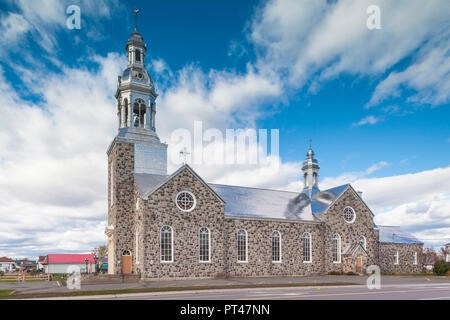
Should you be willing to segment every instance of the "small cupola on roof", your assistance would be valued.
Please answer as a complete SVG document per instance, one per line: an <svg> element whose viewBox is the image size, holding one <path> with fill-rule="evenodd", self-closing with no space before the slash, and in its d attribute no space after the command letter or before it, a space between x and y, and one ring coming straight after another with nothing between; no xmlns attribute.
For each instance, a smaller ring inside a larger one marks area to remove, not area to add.
<svg viewBox="0 0 450 320"><path fill-rule="evenodd" d="M315 193L320 191L318 185L318 174L320 169L319 165L318 160L314 158L314 152L310 146L306 155L307 157L303 162L302 170L303 174L304 181L303 192L308 194L309 198Z"/></svg>

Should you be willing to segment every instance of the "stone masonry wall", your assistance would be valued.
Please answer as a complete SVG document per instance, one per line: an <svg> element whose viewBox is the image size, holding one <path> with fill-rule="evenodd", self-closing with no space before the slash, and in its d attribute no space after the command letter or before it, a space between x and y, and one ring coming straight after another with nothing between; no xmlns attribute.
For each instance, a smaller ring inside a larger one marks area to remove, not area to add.
<svg viewBox="0 0 450 320"><path fill-rule="evenodd" d="M269 220L240 217L225 217L226 229L227 263L227 272L230 277L253 276L273 276L296 275L308 275L321 273L323 269L322 256L322 250L323 246L322 239L322 225L318 223L305 223L274 220ZM248 251L248 263L237 262L237 230L244 229L247 231ZM272 262L272 245L271 238L273 231L279 231L281 234L281 263ZM306 232L310 232L312 241L312 263L303 263L302 236Z"/></svg>
<svg viewBox="0 0 450 320"><path fill-rule="evenodd" d="M142 219L144 255L141 260L144 264L143 271L143 278L158 278L173 277L178 278L207 277L223 277L225 268L224 253L224 203L212 193L212 191L193 175L189 170L185 169L151 195L145 204L145 212ZM165 263L160 261L160 229L166 225L170 226L173 230L174 246L173 250L174 258L172 263ZM211 262L199 262L199 231L200 227L208 227L211 237ZM184 190L192 192L195 196L197 201L195 209L190 212L184 212L178 209L175 203L177 193Z"/></svg>
<svg viewBox="0 0 450 320"><path fill-rule="evenodd" d="M369 264L378 264L378 241L379 237L378 233L374 228L373 216L369 210L361 200L353 188L349 187L340 197L328 210L322 217L324 224L324 254L323 259L326 273L333 272L345 272L349 270L344 270L343 259L341 263L333 263L332 240L334 235L339 233L341 240L341 250L343 254L348 247L358 243L359 236L363 235L366 239L366 245L368 256L363 261L363 272ZM347 223L342 216L343 209L348 206L352 207L357 217L353 223ZM355 269L357 257L353 257L351 262L346 262L351 265L346 267Z"/></svg>
<svg viewBox="0 0 450 320"><path fill-rule="evenodd" d="M423 254L423 244L414 244L384 243L380 243L380 264L381 272L388 274L395 273L399 274L420 273L423 271L422 252ZM399 261L398 265L394 265L394 256L397 250L399 253ZM413 256L415 251L417 254L417 264L414 264Z"/></svg>
<svg viewBox="0 0 450 320"><path fill-rule="evenodd" d="M114 226L114 257L115 273L120 274L122 269L117 267L117 262L121 260L123 252L126 250L133 252L133 244L135 228L134 225L134 205L135 201L134 186L134 178L133 174L134 168L134 144L115 141L112 146L109 152L108 157L109 169L113 163L114 174L113 193L114 200L112 204L110 196L111 180L111 174L108 170L108 205L109 209L108 218L108 225Z"/></svg>

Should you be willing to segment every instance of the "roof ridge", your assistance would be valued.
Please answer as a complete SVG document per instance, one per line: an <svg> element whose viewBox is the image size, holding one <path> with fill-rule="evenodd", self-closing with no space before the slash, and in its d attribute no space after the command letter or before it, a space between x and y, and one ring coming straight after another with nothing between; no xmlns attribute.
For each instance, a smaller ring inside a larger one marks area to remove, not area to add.
<svg viewBox="0 0 450 320"><path fill-rule="evenodd" d="M377 224L377 226L388 227L400 227L401 229L401 226L397 225L383 225Z"/></svg>
<svg viewBox="0 0 450 320"><path fill-rule="evenodd" d="M263 190L272 191L283 192L290 193L299 194L302 192L289 191L285 190L273 189L266 188L252 187L242 186L226 184L212 183L206 183L210 185L222 186L226 186L243 188L252 189Z"/></svg>

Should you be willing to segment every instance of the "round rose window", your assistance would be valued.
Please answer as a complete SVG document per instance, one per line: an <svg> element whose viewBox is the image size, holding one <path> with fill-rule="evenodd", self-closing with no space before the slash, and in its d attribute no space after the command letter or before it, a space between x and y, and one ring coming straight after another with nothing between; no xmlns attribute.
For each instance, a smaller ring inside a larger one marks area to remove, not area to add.
<svg viewBox="0 0 450 320"><path fill-rule="evenodd" d="M355 221L356 215L354 209L350 207L345 207L343 211L343 216L344 220L348 223L353 223Z"/></svg>
<svg viewBox="0 0 450 320"><path fill-rule="evenodd" d="M186 191L182 191L177 194L176 199L176 204L179 209L185 212L189 212L193 210L194 209L196 204L196 200L194 196L191 192Z"/></svg>

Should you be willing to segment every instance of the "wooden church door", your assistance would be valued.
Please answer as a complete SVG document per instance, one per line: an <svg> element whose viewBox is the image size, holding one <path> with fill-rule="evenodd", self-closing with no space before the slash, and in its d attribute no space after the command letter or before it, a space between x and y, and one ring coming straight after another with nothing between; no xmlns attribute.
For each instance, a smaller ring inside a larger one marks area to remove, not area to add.
<svg viewBox="0 0 450 320"><path fill-rule="evenodd" d="M122 259L122 273L125 274L131 274L131 255L129 251L127 250L123 252Z"/></svg>

